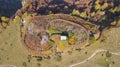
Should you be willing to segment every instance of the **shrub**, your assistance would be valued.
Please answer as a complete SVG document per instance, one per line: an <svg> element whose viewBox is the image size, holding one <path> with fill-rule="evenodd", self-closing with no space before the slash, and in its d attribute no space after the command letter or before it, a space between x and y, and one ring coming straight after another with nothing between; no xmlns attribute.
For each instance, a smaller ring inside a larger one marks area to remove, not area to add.
<svg viewBox="0 0 120 67"><path fill-rule="evenodd" d="M105 59L100 59L96 62L103 67L109 67L110 61L110 60L103 58Z"/></svg>
<svg viewBox="0 0 120 67"><path fill-rule="evenodd" d="M39 63L37 63L37 67L41 67L41 64Z"/></svg>
<svg viewBox="0 0 120 67"><path fill-rule="evenodd" d="M42 61L42 57L38 56L40 57L37 57L37 61Z"/></svg>
<svg viewBox="0 0 120 67"><path fill-rule="evenodd" d="M61 52L56 52L55 55L55 60L57 61L61 61L62 59Z"/></svg>
<svg viewBox="0 0 120 67"><path fill-rule="evenodd" d="M95 38L96 37L90 37L89 43L92 44L96 41Z"/></svg>
<svg viewBox="0 0 120 67"><path fill-rule="evenodd" d="M56 34L61 33L63 33L61 31L54 29L51 28L47 31L50 35L58 33Z"/></svg>
<svg viewBox="0 0 120 67"><path fill-rule="evenodd" d="M68 51L68 54L71 55L72 53L72 51Z"/></svg>
<svg viewBox="0 0 120 67"><path fill-rule="evenodd" d="M61 61L62 59L62 57L60 56L56 56L56 61Z"/></svg>
<svg viewBox="0 0 120 67"><path fill-rule="evenodd" d="M111 57L112 54L108 51L106 53L106 57L109 57L107 58Z"/></svg>
<svg viewBox="0 0 120 67"><path fill-rule="evenodd" d="M28 55L27 60L28 58L28 62L30 62L32 58L31 55Z"/></svg>
<svg viewBox="0 0 120 67"><path fill-rule="evenodd" d="M23 66L27 67L25 66L27 66L27 63L25 62L23 62Z"/></svg>

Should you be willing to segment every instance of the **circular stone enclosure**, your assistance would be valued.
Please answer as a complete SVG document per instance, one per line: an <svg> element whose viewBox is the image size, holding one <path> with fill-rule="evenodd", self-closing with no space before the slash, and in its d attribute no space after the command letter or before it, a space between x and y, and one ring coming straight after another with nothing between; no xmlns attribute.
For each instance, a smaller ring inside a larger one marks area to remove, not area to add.
<svg viewBox="0 0 120 67"><path fill-rule="evenodd" d="M23 36L22 34L23 40L23 44L25 48L26 48L30 55L35 56L45 56L55 54L57 52L63 52L70 51L81 48L87 45L88 43L89 38L88 31L81 25L80 25L83 22L79 21L80 24L78 24L78 22L73 22L76 18L73 17L68 15L50 15L48 16L37 16L32 18L30 22L29 21L27 26L25 26L26 30L25 28L26 33ZM82 19L77 18L77 20L81 20Z"/></svg>

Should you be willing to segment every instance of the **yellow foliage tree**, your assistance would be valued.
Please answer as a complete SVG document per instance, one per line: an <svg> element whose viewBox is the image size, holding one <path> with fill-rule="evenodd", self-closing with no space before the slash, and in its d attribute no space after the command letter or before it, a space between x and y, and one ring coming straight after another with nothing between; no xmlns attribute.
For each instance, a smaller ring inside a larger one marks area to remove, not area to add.
<svg viewBox="0 0 120 67"><path fill-rule="evenodd" d="M22 19L27 17L28 15L26 11L22 16Z"/></svg>
<svg viewBox="0 0 120 67"><path fill-rule="evenodd" d="M13 22L20 22L21 18L18 16L14 18Z"/></svg>
<svg viewBox="0 0 120 67"><path fill-rule="evenodd" d="M104 3L101 7L103 10L107 8L108 7L108 3L106 3L108 2Z"/></svg>
<svg viewBox="0 0 120 67"><path fill-rule="evenodd" d="M68 44L75 45L75 36L74 35L70 37L68 42L70 43Z"/></svg>
<svg viewBox="0 0 120 67"><path fill-rule="evenodd" d="M82 12L81 14L80 12L80 17L85 18L87 17L87 13L86 12Z"/></svg>
<svg viewBox="0 0 120 67"><path fill-rule="evenodd" d="M94 15L95 17L95 14L97 13L93 12L89 14L93 17Z"/></svg>
<svg viewBox="0 0 120 67"><path fill-rule="evenodd" d="M114 7L116 8L111 8L109 11L113 13L115 13L118 9L118 7Z"/></svg>
<svg viewBox="0 0 120 67"><path fill-rule="evenodd" d="M100 4L96 4L95 7L96 11L97 10L101 9L101 5Z"/></svg>
<svg viewBox="0 0 120 67"><path fill-rule="evenodd" d="M2 27L6 28L8 24L4 22L1 23Z"/></svg>
<svg viewBox="0 0 120 67"><path fill-rule="evenodd" d="M72 15L75 15L79 16L80 14L79 10L74 9L72 12Z"/></svg>
<svg viewBox="0 0 120 67"><path fill-rule="evenodd" d="M9 19L7 17L3 16L2 15L1 19L3 22L7 22Z"/></svg>
<svg viewBox="0 0 120 67"><path fill-rule="evenodd" d="M10 19L4 16L2 16L1 19L2 21L1 26L5 28L7 27L9 20Z"/></svg>

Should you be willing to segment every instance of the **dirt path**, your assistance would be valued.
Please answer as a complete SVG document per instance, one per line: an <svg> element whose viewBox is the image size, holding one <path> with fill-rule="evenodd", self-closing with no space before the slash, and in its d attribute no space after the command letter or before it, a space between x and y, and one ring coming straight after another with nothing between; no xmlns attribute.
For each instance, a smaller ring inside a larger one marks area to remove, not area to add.
<svg viewBox="0 0 120 67"><path fill-rule="evenodd" d="M8 65L0 65L0 67L18 67L14 65L6 64Z"/></svg>
<svg viewBox="0 0 120 67"><path fill-rule="evenodd" d="M96 55L98 54L96 53L102 52L106 52L108 50L98 49L100 50L96 50L91 56L84 60L78 63L70 65L69 67L74 67L81 64L85 63L91 59ZM111 54L120 56L120 52L116 53L114 52L110 52Z"/></svg>

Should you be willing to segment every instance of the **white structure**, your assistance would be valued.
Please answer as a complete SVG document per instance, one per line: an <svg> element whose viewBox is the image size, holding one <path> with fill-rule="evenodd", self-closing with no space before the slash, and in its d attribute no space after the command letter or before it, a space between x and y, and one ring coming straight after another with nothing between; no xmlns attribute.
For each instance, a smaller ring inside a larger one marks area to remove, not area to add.
<svg viewBox="0 0 120 67"><path fill-rule="evenodd" d="M67 36L62 36L61 34L60 39L63 40L67 40Z"/></svg>

